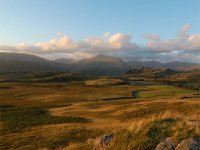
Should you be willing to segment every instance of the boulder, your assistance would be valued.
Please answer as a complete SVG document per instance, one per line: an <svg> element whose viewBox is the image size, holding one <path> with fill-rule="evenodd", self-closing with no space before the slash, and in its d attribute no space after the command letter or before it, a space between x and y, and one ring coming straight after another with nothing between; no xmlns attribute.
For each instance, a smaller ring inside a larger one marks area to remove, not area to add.
<svg viewBox="0 0 200 150"><path fill-rule="evenodd" d="M114 136L114 134L112 133L108 134L107 134L100 137L96 140L95 139L94 145L95 145L94 149L97 150L106 150L107 147L111 142Z"/></svg>
<svg viewBox="0 0 200 150"><path fill-rule="evenodd" d="M172 138L170 137L161 142L156 146L155 150L175 150L175 147L172 141Z"/></svg>
<svg viewBox="0 0 200 150"><path fill-rule="evenodd" d="M176 150L200 150L200 137L196 138L188 138L182 141L177 145Z"/></svg>

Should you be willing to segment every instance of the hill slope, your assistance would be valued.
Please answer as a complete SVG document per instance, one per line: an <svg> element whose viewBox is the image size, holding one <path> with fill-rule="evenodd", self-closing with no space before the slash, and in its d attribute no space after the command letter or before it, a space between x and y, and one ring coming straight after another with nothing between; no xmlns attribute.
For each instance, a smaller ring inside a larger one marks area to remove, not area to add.
<svg viewBox="0 0 200 150"><path fill-rule="evenodd" d="M151 68L169 68L173 70L183 71L187 71L196 70L200 69L200 64L192 63L184 62L174 61L176 62L163 63L155 61L148 61L144 62L138 61L128 61L127 64L128 64L133 68L140 68L144 67Z"/></svg>
<svg viewBox="0 0 200 150"><path fill-rule="evenodd" d="M175 69L173 70L187 71L196 70L200 69L200 64L193 63L181 62L180 62L176 61L178 62L173 62L165 63L164 66L168 68Z"/></svg>
<svg viewBox="0 0 200 150"><path fill-rule="evenodd" d="M113 57L109 56L100 55L87 59L82 60L74 64L71 64L71 69L78 72L93 74L100 75L117 75L122 73L126 71L129 67L125 62L118 58Z"/></svg>
<svg viewBox="0 0 200 150"><path fill-rule="evenodd" d="M142 68L140 69L132 69L128 70L125 74L127 75L131 75L139 77L154 78L160 78L167 77L174 74L179 73L175 71L170 69L163 69L147 68Z"/></svg>
<svg viewBox="0 0 200 150"><path fill-rule="evenodd" d="M43 58L37 56L21 53L7 53L1 52L0 55L0 71L1 73L10 72L24 72L41 71L65 71L67 70L67 66L59 63L55 63Z"/></svg>

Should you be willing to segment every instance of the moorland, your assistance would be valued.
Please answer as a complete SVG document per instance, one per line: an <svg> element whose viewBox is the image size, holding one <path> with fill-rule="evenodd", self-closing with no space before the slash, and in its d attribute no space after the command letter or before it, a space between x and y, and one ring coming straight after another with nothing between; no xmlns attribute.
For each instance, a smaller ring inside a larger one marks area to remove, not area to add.
<svg viewBox="0 0 200 150"><path fill-rule="evenodd" d="M200 95L199 91L200 85L200 74L199 70L188 70L183 71L164 68L153 68L145 67L139 68L135 67L127 69L124 73L116 75L110 75L111 70L109 69L108 75L74 72L56 70L52 71L46 70L44 71L38 70L11 72L1 72L0 79L0 149L39 150L55 149L64 150L86 150L101 149L96 147L98 139L103 136L109 134L113 136L105 148L108 150L148 150L155 149L159 143L168 138L172 140L175 147L182 141L189 138L200 138ZM39 69L45 65L53 64L49 62L39 66ZM19 64L19 61L11 61L11 63ZM96 65L93 71L97 71ZM32 68L36 66L31 65Z"/></svg>

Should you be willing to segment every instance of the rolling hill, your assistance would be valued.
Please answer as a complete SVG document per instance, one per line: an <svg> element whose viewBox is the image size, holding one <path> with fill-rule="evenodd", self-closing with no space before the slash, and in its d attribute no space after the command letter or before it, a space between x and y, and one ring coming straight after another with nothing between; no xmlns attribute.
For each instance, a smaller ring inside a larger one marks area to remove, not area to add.
<svg viewBox="0 0 200 150"><path fill-rule="evenodd" d="M174 62L163 63L155 61L148 61L144 62L140 61L128 61L127 64L128 64L133 68L140 68L144 67L149 68L168 68L174 70L180 71L184 71L199 70L200 68L200 64L193 63L183 62L176 61Z"/></svg>
<svg viewBox="0 0 200 150"><path fill-rule="evenodd" d="M72 67L77 69L74 71L76 71L84 73L94 74L99 75L117 75L122 73L128 69L129 67L125 62L118 58L113 57L109 56L100 55L87 59L82 60L75 64L76 67Z"/></svg>
<svg viewBox="0 0 200 150"><path fill-rule="evenodd" d="M200 70L200 64L192 63L185 62L181 62L175 61L177 62L172 62L166 63L163 65L167 68L170 68L174 70L184 71L199 70Z"/></svg>
<svg viewBox="0 0 200 150"><path fill-rule="evenodd" d="M12 72L24 72L43 71L67 71L68 69L66 65L59 63L53 62L49 60L36 56L28 54L20 53L7 53L1 52L0 55L0 71L1 73Z"/></svg>
<svg viewBox="0 0 200 150"><path fill-rule="evenodd" d="M156 68L158 69L152 68L142 68L138 69L131 69L126 72L125 75L132 75L137 77L152 78L156 79L169 77L170 76L174 74L176 74L179 72L169 69L162 69Z"/></svg>

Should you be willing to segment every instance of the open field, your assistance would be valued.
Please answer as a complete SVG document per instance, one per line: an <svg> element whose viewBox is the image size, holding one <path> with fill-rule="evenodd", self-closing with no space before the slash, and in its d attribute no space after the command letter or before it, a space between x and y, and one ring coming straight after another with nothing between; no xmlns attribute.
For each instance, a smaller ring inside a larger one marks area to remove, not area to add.
<svg viewBox="0 0 200 150"><path fill-rule="evenodd" d="M107 149L114 150L139 149L141 150L154 149L159 142L168 137L172 137L176 144L187 137L193 137L200 136L200 98L196 91L188 90L152 82L132 81L131 84L121 84L120 79L111 79L107 78L108 82L104 79L90 80L86 82L82 81L63 83L7 83L0 83L1 115L1 130L0 149L18 149L22 150L33 149L66 149L75 150L79 149L88 150L93 149L94 145L95 139L105 134L114 133L114 138ZM137 97L135 98L130 95L132 91L137 91ZM103 81L104 84L97 83Z"/></svg>

